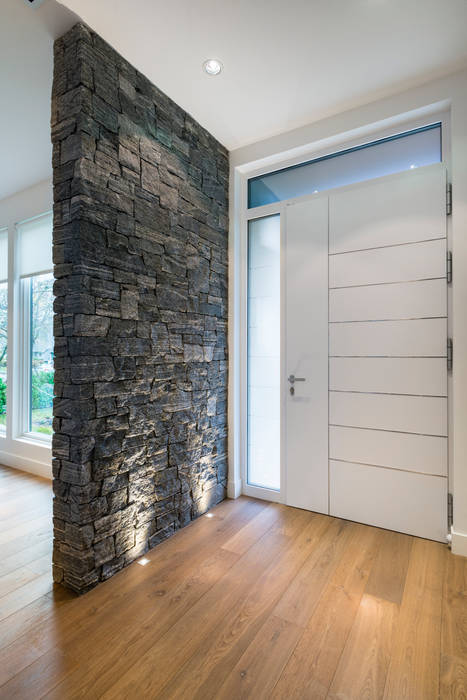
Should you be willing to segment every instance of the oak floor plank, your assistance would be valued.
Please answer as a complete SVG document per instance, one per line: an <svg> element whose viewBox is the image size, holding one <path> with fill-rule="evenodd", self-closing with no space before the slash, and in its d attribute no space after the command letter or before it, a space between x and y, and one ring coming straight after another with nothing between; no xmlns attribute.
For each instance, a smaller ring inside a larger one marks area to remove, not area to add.
<svg viewBox="0 0 467 700"><path fill-rule="evenodd" d="M331 700L362 700L367 697L376 700L380 700L383 696L391 652L391 641L395 623L398 613L398 606L394 603L367 595L363 595L356 617L342 654L327 697Z"/></svg>
<svg viewBox="0 0 467 700"><path fill-rule="evenodd" d="M0 533L0 547L6 543L8 544L13 537L17 539L24 535L28 536L33 533L38 532L50 532L51 524L51 517L49 513L46 514L32 520L29 520L20 525L17 525L11 528L5 528Z"/></svg>
<svg viewBox="0 0 467 700"><path fill-rule="evenodd" d="M444 583L442 633L442 654L467 659L467 558L451 555L447 559Z"/></svg>
<svg viewBox="0 0 467 700"><path fill-rule="evenodd" d="M15 642L31 629L42 626L47 619L53 615L57 607L58 603L51 598L47 593L21 608L16 612L0 621L0 664L2 659L1 649Z"/></svg>
<svg viewBox="0 0 467 700"><path fill-rule="evenodd" d="M27 667L27 672L23 672L13 677L6 683L0 687L0 700L17 700L36 699L44 697L60 680L68 675L71 668L76 667L76 662L57 648L53 648L37 659Z"/></svg>
<svg viewBox="0 0 467 700"><path fill-rule="evenodd" d="M413 540L410 536L382 529L380 537L380 546L377 560L371 572L366 588L366 593L381 599L400 605L402 598L410 557Z"/></svg>
<svg viewBox="0 0 467 700"><path fill-rule="evenodd" d="M0 500L0 519L3 523L7 522L11 518L15 518L19 511L27 512L41 505L45 506L49 505L52 500L52 493L51 491L38 494L35 488L33 488L26 494L22 494L13 500L9 498L6 501Z"/></svg>
<svg viewBox="0 0 467 700"><path fill-rule="evenodd" d="M309 621L319 599L320 595L333 571L337 566L351 536L351 524L347 521L332 519L327 516L316 516L323 519L329 527L329 537L323 537L318 543L316 547L275 607L274 614L292 623L305 627Z"/></svg>
<svg viewBox="0 0 467 700"><path fill-rule="evenodd" d="M52 565L52 550L47 552L47 553L28 563L25 567L29 570L37 574L43 574L50 570Z"/></svg>
<svg viewBox="0 0 467 700"><path fill-rule="evenodd" d="M30 581L0 598L0 621L6 618L40 597L51 591L53 585L52 576L52 571L46 573L35 577Z"/></svg>
<svg viewBox="0 0 467 700"><path fill-rule="evenodd" d="M459 700L467 698L467 558L451 555L447 557L445 573L443 596L441 647L440 680L440 697Z"/></svg>
<svg viewBox="0 0 467 700"><path fill-rule="evenodd" d="M440 683L440 694L439 696L441 700L465 700L467 697L467 657L459 657L446 655L442 655L441 660Z"/></svg>
<svg viewBox="0 0 467 700"><path fill-rule="evenodd" d="M394 700L430 700L438 697L440 677L441 609L446 549L440 543L414 538L404 592L391 650L391 658L385 690L384 698Z"/></svg>
<svg viewBox="0 0 467 700"><path fill-rule="evenodd" d="M0 567L1 577L22 568L28 566L37 560L47 555L51 556L52 550L52 536L38 545L25 548L5 558L1 562L1 569Z"/></svg>
<svg viewBox="0 0 467 700"><path fill-rule="evenodd" d="M42 528L17 537L12 533L14 538L0 545L0 561L23 550L32 547L38 547L42 545L46 542L50 543L52 534L51 522L50 524L45 523Z"/></svg>
<svg viewBox="0 0 467 700"><path fill-rule="evenodd" d="M37 518L43 516L49 515L51 522L52 514L52 499L50 498L46 503L36 504L34 508L29 508L22 512L17 512L15 516L7 516L6 518L0 519L0 529L7 528L11 529L18 525Z"/></svg>
<svg viewBox="0 0 467 700"><path fill-rule="evenodd" d="M283 699L322 698L326 696L356 614L374 561L378 552L379 530L358 524L351 523L352 535L339 564L325 588L313 615L282 673L271 695L276 700Z"/></svg>
<svg viewBox="0 0 467 700"><path fill-rule="evenodd" d="M273 525L280 529L283 518L280 519L281 514L283 515L285 511L284 507L277 504L271 504L261 512L227 541L222 547L228 550L240 554L244 554L254 543L260 537L268 531Z"/></svg>
<svg viewBox="0 0 467 700"><path fill-rule="evenodd" d="M0 611L2 607L2 597L11 593L22 586L34 580L38 576L37 572L31 570L25 567L22 567L0 577Z"/></svg>
<svg viewBox="0 0 467 700"><path fill-rule="evenodd" d="M225 700L253 698L257 700L266 700L270 698L274 686L303 631L300 627L275 616L270 616L227 677L224 683L216 694L216 700Z"/></svg>

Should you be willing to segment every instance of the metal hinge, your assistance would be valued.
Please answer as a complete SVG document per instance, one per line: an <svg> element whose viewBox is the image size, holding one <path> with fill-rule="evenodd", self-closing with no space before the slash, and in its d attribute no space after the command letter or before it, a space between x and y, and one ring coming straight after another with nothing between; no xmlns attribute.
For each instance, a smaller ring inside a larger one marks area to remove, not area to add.
<svg viewBox="0 0 467 700"><path fill-rule="evenodd" d="M452 214L452 184L448 182L446 192L446 214L448 215Z"/></svg>
<svg viewBox="0 0 467 700"><path fill-rule="evenodd" d="M453 524L453 497L452 493L448 493L447 496L447 510L448 526L449 532Z"/></svg>
<svg viewBox="0 0 467 700"><path fill-rule="evenodd" d="M447 284L452 283L452 251L447 251L446 260L446 272Z"/></svg>
<svg viewBox="0 0 467 700"><path fill-rule="evenodd" d="M453 365L453 343L452 338L448 338L447 341L447 369L448 371L452 371Z"/></svg>

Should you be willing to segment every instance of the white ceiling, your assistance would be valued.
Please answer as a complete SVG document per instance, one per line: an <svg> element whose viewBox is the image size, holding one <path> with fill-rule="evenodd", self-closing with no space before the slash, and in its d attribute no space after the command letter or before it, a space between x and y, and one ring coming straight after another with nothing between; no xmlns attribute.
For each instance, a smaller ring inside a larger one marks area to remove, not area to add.
<svg viewBox="0 0 467 700"><path fill-rule="evenodd" d="M53 0L47 0L40 8L28 7L24 0L1 0L0 11L0 199L47 178L51 175L50 104L53 64L53 39L60 35L76 22L76 16Z"/></svg>
<svg viewBox="0 0 467 700"><path fill-rule="evenodd" d="M455 70L467 61L467 0L98 0L60 0L78 14L153 82L192 115L229 149L234 149L369 101L414 84ZM224 72L218 77L206 76L201 69L202 62L209 57L219 58L224 65Z"/></svg>
<svg viewBox="0 0 467 700"><path fill-rule="evenodd" d="M64 6L86 21L124 56L231 150L396 92L467 65L467 0L169 0L60 0L47 0L35 10L23 0L1 0L0 15L0 198L51 175L51 155L49 125L52 66L52 40L73 24L76 18ZM208 77L201 69L203 61L213 56L224 63L224 70L219 77Z"/></svg>

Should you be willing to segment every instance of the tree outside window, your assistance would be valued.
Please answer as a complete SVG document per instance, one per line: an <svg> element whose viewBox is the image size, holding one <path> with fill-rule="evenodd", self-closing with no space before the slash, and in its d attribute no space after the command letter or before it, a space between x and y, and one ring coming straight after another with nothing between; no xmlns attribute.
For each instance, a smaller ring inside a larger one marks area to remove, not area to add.
<svg viewBox="0 0 467 700"><path fill-rule="evenodd" d="M29 407L30 405L29 431L52 435L52 417L54 372L53 359L54 342L53 333L53 277L51 273L34 276L30 279L30 301L31 315L30 370L31 382Z"/></svg>

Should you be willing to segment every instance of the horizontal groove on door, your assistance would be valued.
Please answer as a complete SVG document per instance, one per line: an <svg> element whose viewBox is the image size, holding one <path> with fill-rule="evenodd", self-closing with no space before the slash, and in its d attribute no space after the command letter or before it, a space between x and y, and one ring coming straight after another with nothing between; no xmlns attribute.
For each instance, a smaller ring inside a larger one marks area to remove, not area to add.
<svg viewBox="0 0 467 700"><path fill-rule="evenodd" d="M425 239L420 241L412 242L414 241L389 244L381 245L377 246L373 245L368 247L357 249L338 251L340 252L329 252L329 257L340 256L344 256L350 253L356 253L369 251L376 250L381 250L387 248L405 247L406 246L430 241L443 240L447 239L445 234L435 238L429 239Z"/></svg>
<svg viewBox="0 0 467 700"><path fill-rule="evenodd" d="M349 289L361 287L368 287L385 286L399 284L402 280L394 280L396 281L391 281L375 282L358 284L338 285L330 287L330 289ZM420 282L426 282L441 279L445 279L445 277L439 275L437 276L429 276L421 278L415 279L406 279L402 281L408 284Z"/></svg>
<svg viewBox="0 0 467 700"><path fill-rule="evenodd" d="M395 466L387 465L376 464L359 460L358 459L358 464L361 464L363 466L373 467L379 469L385 469L397 471L404 473L414 473L423 475L436 476L443 478L445 478L446 474L431 473L431 472L417 470L400 468ZM333 461L340 462L347 464L355 464L357 460L344 459L340 459L335 457L331 457Z"/></svg>
<svg viewBox="0 0 467 700"><path fill-rule="evenodd" d="M447 396L447 367L445 359L417 358L367 358L332 358L329 363L330 375L330 390L372 393L397 394L402 394L426 396Z"/></svg>
<svg viewBox="0 0 467 700"><path fill-rule="evenodd" d="M329 280L331 288L343 288L357 286L384 284L392 284L400 282L411 282L446 277L446 239L438 239L433 241L418 243L413 243L401 246L378 248L367 251L350 252L337 256L330 256L329 263Z"/></svg>
<svg viewBox="0 0 467 700"><path fill-rule="evenodd" d="M395 396L399 397L404 396L409 396L425 398L446 398L446 395L442 395L422 393L410 393L382 391L372 391L340 389L331 389L330 392L340 394L338 393L345 394L370 395L381 396Z"/></svg>
<svg viewBox="0 0 467 700"><path fill-rule="evenodd" d="M376 428L365 426L364 427L360 426L346 424L332 423L330 421L329 425L333 427L346 427L359 429L363 429L371 431L384 432L406 435L416 435L434 437L447 438L447 435L440 435L423 433L419 433L412 431L408 431L386 428Z"/></svg>
<svg viewBox="0 0 467 700"><path fill-rule="evenodd" d="M332 355L330 353L329 357L338 359L343 358L361 359L365 358L384 359L407 359L407 355L362 355L351 354L341 355L336 354ZM410 358L413 359L435 359L446 358L446 354L442 355L411 355Z"/></svg>
<svg viewBox="0 0 467 700"><path fill-rule="evenodd" d="M389 285L357 287L344 289L329 289L329 299L330 321L363 321L442 317L447 314L446 279L438 279L411 283L404 282Z"/></svg>
<svg viewBox="0 0 467 700"><path fill-rule="evenodd" d="M330 460L330 515L356 521L439 541L445 541L447 516L447 477L422 474L351 463Z"/></svg>
<svg viewBox="0 0 467 700"><path fill-rule="evenodd" d="M361 393L330 392L329 399L329 407L330 424L364 428L372 428L428 435L447 436L447 398L392 395Z"/></svg>
<svg viewBox="0 0 467 700"><path fill-rule="evenodd" d="M447 476L447 437L441 437L372 429L337 426L330 426L329 434L330 458L342 461L355 462L365 464L443 476Z"/></svg>
<svg viewBox="0 0 467 700"><path fill-rule="evenodd" d="M407 321L430 320L436 320L447 319L447 314L440 314L442 315L429 316L419 317L421 316L413 317L398 318L386 319L383 318L379 319L376 318L367 320L329 321L330 325L333 324L347 324L370 323L382 323L390 321Z"/></svg>

